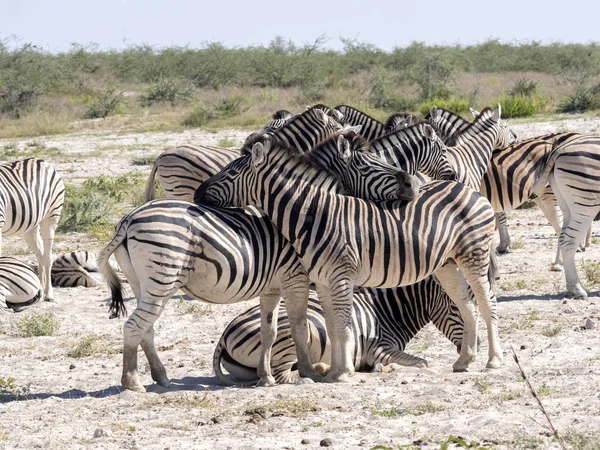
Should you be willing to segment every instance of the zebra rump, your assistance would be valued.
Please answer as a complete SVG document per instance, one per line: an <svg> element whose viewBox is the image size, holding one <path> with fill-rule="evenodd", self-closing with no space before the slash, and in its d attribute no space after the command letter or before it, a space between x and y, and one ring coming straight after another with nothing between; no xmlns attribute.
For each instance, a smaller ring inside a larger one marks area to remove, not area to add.
<svg viewBox="0 0 600 450"><path fill-rule="evenodd" d="M19 312L36 303L42 298L42 292L41 283L36 272L31 269L28 265L12 257L0 257L0 301L6 302L6 306L16 312Z"/></svg>

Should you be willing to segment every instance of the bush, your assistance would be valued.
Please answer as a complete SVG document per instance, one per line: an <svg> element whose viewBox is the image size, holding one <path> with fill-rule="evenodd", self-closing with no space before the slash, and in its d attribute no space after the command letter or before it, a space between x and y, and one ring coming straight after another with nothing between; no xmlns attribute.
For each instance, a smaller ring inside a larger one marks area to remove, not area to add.
<svg viewBox="0 0 600 450"><path fill-rule="evenodd" d="M219 118L225 119L237 116L244 112L248 108L244 109L243 106L243 99L238 96L234 96L222 100L214 105L215 115Z"/></svg>
<svg viewBox="0 0 600 450"><path fill-rule="evenodd" d="M530 97L536 94L538 82L536 81L530 80L526 78L522 78L517 80L511 89L509 93L510 96L515 97L521 96L526 97Z"/></svg>
<svg viewBox="0 0 600 450"><path fill-rule="evenodd" d="M182 123L183 126L194 127L201 127L215 120L217 117L215 113L212 109L207 108L203 106L196 106L185 118Z"/></svg>
<svg viewBox="0 0 600 450"><path fill-rule="evenodd" d="M16 325L19 335L24 337L41 336L52 336L58 331L60 326L58 320L52 311L48 311L46 312L34 313L25 317Z"/></svg>
<svg viewBox="0 0 600 450"><path fill-rule="evenodd" d="M97 100L91 103L84 115L84 118L88 119L105 118L109 116L122 113L124 110L124 101L123 92L118 92L112 88L103 92Z"/></svg>
<svg viewBox="0 0 600 450"><path fill-rule="evenodd" d="M451 98L447 100L441 99L435 99L421 103L418 109L421 114L424 115L428 114L434 105L440 108L446 109L457 114L469 112L469 103L467 100L458 98Z"/></svg>
<svg viewBox="0 0 600 450"><path fill-rule="evenodd" d="M591 88L587 88L581 85L576 87L571 94L567 95L565 99L561 101L558 108L559 112L570 113L584 112L586 111L600 108L600 99L598 99L600 88L597 86Z"/></svg>
<svg viewBox="0 0 600 450"><path fill-rule="evenodd" d="M141 97L140 101L143 106L149 106L154 103L169 102L172 106L189 102L192 99L193 93L191 85L185 80L160 77L153 85L149 87Z"/></svg>
<svg viewBox="0 0 600 450"><path fill-rule="evenodd" d="M100 227L113 226L114 219L116 203L127 202L127 207L141 203L142 194L144 187L144 180L140 177L130 177L126 175L114 178L102 175L98 177L86 180L80 187L68 185L66 187L65 203L57 231L62 232L75 232L98 231Z"/></svg>
<svg viewBox="0 0 600 450"><path fill-rule="evenodd" d="M530 97L520 96L508 96L501 99L500 103L502 110L502 118L510 118L527 117L532 116L538 113L538 107L535 102L535 100Z"/></svg>

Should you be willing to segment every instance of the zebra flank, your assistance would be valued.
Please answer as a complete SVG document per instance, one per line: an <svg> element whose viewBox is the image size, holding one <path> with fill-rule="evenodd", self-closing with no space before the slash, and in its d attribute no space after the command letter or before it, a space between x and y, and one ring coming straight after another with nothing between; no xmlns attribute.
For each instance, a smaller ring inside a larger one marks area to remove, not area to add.
<svg viewBox="0 0 600 450"><path fill-rule="evenodd" d="M40 158L28 158L0 165L0 229L2 235L18 235L23 234L32 248L40 268L40 277L45 297L49 300L53 299L53 293L50 275L50 269L52 258L52 248L55 230L57 226L64 202L64 185L60 176L50 165Z"/></svg>
<svg viewBox="0 0 600 450"><path fill-rule="evenodd" d="M352 331L356 344L353 355L354 371L362 372L371 371L376 364L386 365L392 363L409 366L427 366L427 361L404 353L405 345L430 321L459 349L463 335L463 322L457 308L433 277L429 277L419 283L404 287L388 289L374 289L360 288L353 292ZM260 308L256 306L238 316L227 326L216 347L213 357L213 368L221 384L249 383L259 380L255 370L258 366L260 349ZM290 333L289 321L284 307L280 306L277 334L278 338L273 347L272 365L273 375L277 383L293 383L300 379L295 369L296 357ZM309 337L309 350L312 363L331 365L331 344L327 333L323 310L315 292L311 290L308 309ZM233 376L233 380L223 374L221 365Z"/></svg>
<svg viewBox="0 0 600 450"><path fill-rule="evenodd" d="M43 293L40 281L38 276L30 266L12 257L0 257L0 302L5 303L7 307L16 312L19 312L36 303L43 297Z"/></svg>

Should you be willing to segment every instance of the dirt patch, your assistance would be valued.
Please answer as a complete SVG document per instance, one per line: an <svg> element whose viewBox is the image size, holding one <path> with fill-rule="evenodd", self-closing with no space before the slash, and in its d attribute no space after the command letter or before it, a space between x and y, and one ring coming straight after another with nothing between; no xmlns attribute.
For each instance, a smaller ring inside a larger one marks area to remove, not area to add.
<svg viewBox="0 0 600 450"><path fill-rule="evenodd" d="M150 392L139 394L120 389L122 329L123 320L108 320L108 291L105 287L56 289L57 304L44 304L20 314L0 313L0 424L0 448L106 448L294 449L319 447L321 442L342 449L405 445L436 449L452 435L492 448L557 448L544 425L545 420L521 379L509 351L513 346L555 425L577 448L596 448L600 438L600 334L597 329L583 329L588 318L600 323L600 300L598 287L586 282L591 294L588 301L576 301L564 298L564 275L548 270L554 257L556 237L539 210L518 210L509 215L510 231L519 248L499 259L501 276L497 290L501 320L501 340L505 354L504 366L497 370L485 370L486 341L484 337L479 359L468 373L456 374L450 370L457 355L451 344L429 325L410 344L407 351L430 361L427 369L402 368L389 374L356 374L350 384L283 385L270 388L242 389L216 387L211 365L213 348L226 324L253 303L190 309L185 299L173 298L157 324L157 347L175 387L168 391L152 384L148 366L140 352L141 379ZM230 131L214 134L196 132L125 135L82 134L39 138L49 148L60 148L61 154L49 158L69 183L102 173L112 175L149 169L128 164L132 158L185 142L215 144L224 137L242 142L244 132ZM24 316L51 310L60 327L54 336L19 338L16 326ZM525 137L556 130L595 131L600 121L579 119L537 124L519 124L514 127ZM99 249L80 235L59 236L56 250ZM594 224L592 249L577 255L577 263L600 260L600 226ZM6 238L4 254L15 254L24 259L33 259L21 238ZM121 146L94 157L88 156L109 145ZM24 139L16 144L26 148Z"/></svg>

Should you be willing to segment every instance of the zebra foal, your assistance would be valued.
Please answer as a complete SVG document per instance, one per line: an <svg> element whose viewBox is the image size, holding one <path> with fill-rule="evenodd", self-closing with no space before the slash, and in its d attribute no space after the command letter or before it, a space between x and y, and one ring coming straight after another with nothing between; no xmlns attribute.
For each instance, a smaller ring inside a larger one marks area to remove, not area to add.
<svg viewBox="0 0 600 450"><path fill-rule="evenodd" d="M51 278L52 247L56 228L60 217L64 201L64 186L60 175L44 160L36 158L29 158L0 165L0 252L3 235L24 235L29 247L34 252L40 269L39 274L45 299L49 301L54 300Z"/></svg>
<svg viewBox="0 0 600 450"><path fill-rule="evenodd" d="M467 292L470 285L488 327L489 351L488 368L499 367L502 357L498 336L495 300L490 284L491 246L494 228L492 207L481 194L459 183L438 181L423 186L415 199L409 202L390 202L376 204L338 194L332 187L334 180L330 175L316 169L272 140L254 143L251 153L229 164L224 170L201 185L195 195L195 200L221 206L253 205L263 210L294 248L308 272L310 279L316 283L318 294L326 314L327 327L332 344L332 365L326 381L346 381L353 372L351 318L353 286L394 287L412 284L434 273L459 309L465 323L465 335L459 358L453 366L455 371L464 371L476 357L477 324L474 303Z"/></svg>
<svg viewBox="0 0 600 450"><path fill-rule="evenodd" d="M459 349L462 342L463 330L463 321L456 307L432 276L418 283L405 287L385 289L358 288L353 294L352 328L355 345L353 360L355 371L372 371L377 364L387 365L393 363L406 366L427 366L426 360L404 353L407 343L430 321ZM247 383L257 381L256 369L259 362L260 336L260 309L255 306L237 317L228 325L218 342L213 357L213 369L222 384L237 384L223 375L221 365L239 381ZM309 351L313 365L318 364L319 373L324 373L331 363L331 344L327 334L323 310L315 292L311 290L308 307L309 341ZM272 364L273 375L277 383L296 382L299 377L294 369L297 359L290 335L288 318L284 309L280 306L277 337L272 354Z"/></svg>

